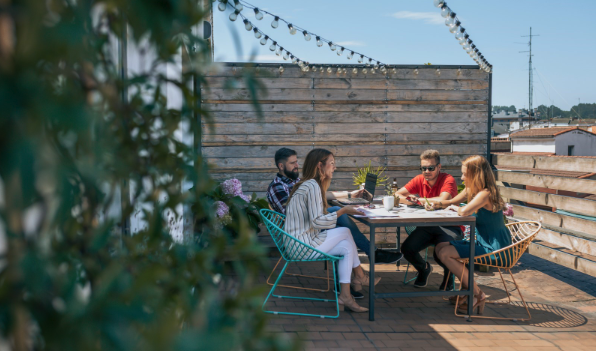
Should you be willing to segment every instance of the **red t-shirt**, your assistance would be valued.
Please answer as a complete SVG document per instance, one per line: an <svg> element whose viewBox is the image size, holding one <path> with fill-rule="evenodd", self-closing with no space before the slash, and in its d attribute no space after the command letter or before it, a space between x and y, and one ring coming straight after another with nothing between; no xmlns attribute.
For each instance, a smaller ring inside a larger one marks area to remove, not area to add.
<svg viewBox="0 0 596 351"><path fill-rule="evenodd" d="M411 194L418 194L419 197L423 197L430 198L437 197L444 192L448 192L453 198L458 194L457 187L455 180L450 174L444 173L440 173L435 184L432 188L421 173L405 185L406 190Z"/></svg>

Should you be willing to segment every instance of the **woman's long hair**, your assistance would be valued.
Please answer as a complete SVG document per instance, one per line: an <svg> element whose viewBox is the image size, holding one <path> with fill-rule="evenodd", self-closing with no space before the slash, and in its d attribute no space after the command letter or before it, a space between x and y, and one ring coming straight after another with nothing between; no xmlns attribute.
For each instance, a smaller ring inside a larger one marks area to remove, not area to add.
<svg viewBox="0 0 596 351"><path fill-rule="evenodd" d="M496 213L504 208L504 202L500 195L493 172L488 161L484 157L477 155L466 158L462 164L467 168L465 179L465 183L467 190L468 203L482 190L486 189L490 192L489 200L493 207L492 212Z"/></svg>
<svg viewBox="0 0 596 351"><path fill-rule="evenodd" d="M318 166L320 162L324 166L333 154L329 151L325 149L312 149L307 155L302 168L302 177L300 181L294 185L287 202L288 203L298 188L306 181L313 179L315 179L321 189L323 204L325 211L327 207L326 192L331 182L331 178L325 178L321 170Z"/></svg>

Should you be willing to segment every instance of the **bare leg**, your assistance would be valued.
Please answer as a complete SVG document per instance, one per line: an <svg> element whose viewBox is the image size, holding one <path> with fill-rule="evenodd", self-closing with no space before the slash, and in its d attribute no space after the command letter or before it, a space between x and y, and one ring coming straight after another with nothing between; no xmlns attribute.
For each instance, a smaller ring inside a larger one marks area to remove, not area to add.
<svg viewBox="0 0 596 351"><path fill-rule="evenodd" d="M342 283L340 285L341 287L341 291L339 297L340 297L342 301L349 301L351 298L352 297L350 293L350 283Z"/></svg>
<svg viewBox="0 0 596 351"><path fill-rule="evenodd" d="M460 257L457 251L454 246L444 243L448 245L441 245L442 243L437 246L439 250L437 253L438 256L448 269L458 277L462 283L463 287L467 289L468 275L468 271L465 266L461 262L457 261ZM476 283L474 283L474 295L481 295L482 291L478 287Z"/></svg>
<svg viewBox="0 0 596 351"><path fill-rule="evenodd" d="M362 266L358 266L358 267L353 268L353 271L356 277L360 279L365 277L364 270L363 272Z"/></svg>

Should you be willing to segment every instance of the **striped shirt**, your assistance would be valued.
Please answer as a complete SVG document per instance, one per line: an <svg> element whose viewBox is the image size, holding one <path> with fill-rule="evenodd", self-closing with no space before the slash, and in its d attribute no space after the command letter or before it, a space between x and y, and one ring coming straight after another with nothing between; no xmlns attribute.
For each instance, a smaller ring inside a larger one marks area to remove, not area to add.
<svg viewBox="0 0 596 351"><path fill-rule="evenodd" d="M322 244L325 240L327 235L326 229L331 229L336 227L337 219L337 212L325 214L324 211L321 189L316 180L312 179L301 184L292 197L286 208L286 212L285 231L291 236L315 248Z"/></svg>

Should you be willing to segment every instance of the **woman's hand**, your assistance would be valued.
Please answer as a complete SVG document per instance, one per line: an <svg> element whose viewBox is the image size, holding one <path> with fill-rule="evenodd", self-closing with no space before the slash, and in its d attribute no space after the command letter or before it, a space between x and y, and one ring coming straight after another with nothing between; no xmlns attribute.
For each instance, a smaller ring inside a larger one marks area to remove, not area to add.
<svg viewBox="0 0 596 351"><path fill-rule="evenodd" d="M341 216L342 214L355 215L363 215L365 214L356 208L357 207L351 206L343 206L338 212L338 216Z"/></svg>
<svg viewBox="0 0 596 351"><path fill-rule="evenodd" d="M352 198L362 198L364 190L362 189L358 190L357 190L350 192L351 199Z"/></svg>
<svg viewBox="0 0 596 351"><path fill-rule="evenodd" d="M455 205L451 205L447 207L446 210L455 211L453 212L458 212L459 215L459 213L460 207Z"/></svg>

